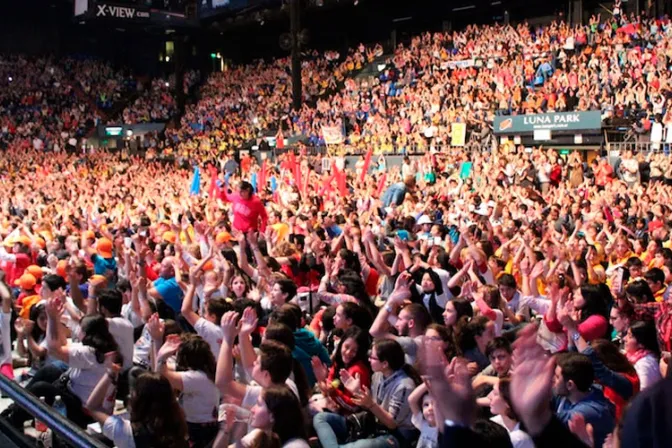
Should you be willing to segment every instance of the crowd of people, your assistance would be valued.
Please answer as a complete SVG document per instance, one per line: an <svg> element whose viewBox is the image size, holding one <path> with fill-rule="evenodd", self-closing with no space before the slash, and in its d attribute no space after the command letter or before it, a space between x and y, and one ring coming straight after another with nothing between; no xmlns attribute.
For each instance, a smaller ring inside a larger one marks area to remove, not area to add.
<svg viewBox="0 0 672 448"><path fill-rule="evenodd" d="M117 446L225 446L235 442L242 446L462 446L465 442L521 447L542 446L665 446L665 404L657 399L667 393L672 326L667 285L672 281L669 214L672 173L650 176L654 163L663 171L664 155L640 162L627 152L615 166L603 158L587 165L575 152L567 158L550 149L536 148L530 153L509 143L489 153L452 152L430 155L379 171L371 162L354 170L324 169L320 160L289 153L272 166L245 158L232 168L206 167L195 195L191 170L121 154L55 155L36 150L8 151L3 159L2 204L3 321L3 374L13 377L15 365L30 368L16 380L51 405L59 395L71 420L84 427L98 421L103 438ZM20 430L31 417L13 405L2 414ZM473 170L464 178L460 165L471 161ZM127 414L115 412L115 398L124 404Z"/></svg>
<svg viewBox="0 0 672 448"><path fill-rule="evenodd" d="M45 59L0 59L0 114L5 150L0 161L0 300L0 371L112 447L398 447L664 447L671 436L672 266L672 166L667 155L624 152L614 161L599 154L595 159L501 142L489 151L427 151L394 167L382 154L392 147L443 147L453 122L487 123L498 113L599 109L615 116L645 113L657 120L668 118L670 21L617 17L613 19L592 18L586 28L555 24L533 30L524 25L471 27L462 32L423 35L397 50L377 79L357 81L348 76L381 55L381 48L359 47L345 56L313 53L303 64L305 107L291 113L291 80L286 59L229 68L206 79L199 102L188 106L179 126L166 131L163 152L178 155L176 164L144 157L126 153L59 151L63 139L75 134L87 112L57 64ZM344 126L349 144L368 153L355 165L291 150L272 160L228 155L263 130L276 129L320 138L321 126ZM171 107L157 79L156 91L128 110L129 120L156 119ZM33 418L16 404L0 414L21 432Z"/></svg>
<svg viewBox="0 0 672 448"><path fill-rule="evenodd" d="M78 139L101 118L95 109L85 100L76 94L67 71L62 64L49 58L30 58L18 56L0 57L0 148L4 149L12 147L29 148L48 151L58 151L77 144Z"/></svg>
<svg viewBox="0 0 672 448"><path fill-rule="evenodd" d="M646 133L656 121L664 127L672 125L668 104L671 28L669 19L619 15L607 18L592 16L587 25L572 25L562 22L533 27L528 24L469 26L462 31L428 33L415 37L408 45L400 44L386 62L386 67L373 77L349 77L384 53L381 45L367 48L361 44L342 58L335 52L305 54L302 71L304 103L300 110L292 111L289 61L285 59L239 66L211 76L202 90L200 102L188 110L173 137L174 150L188 154L227 151L266 132L281 130L284 137L299 136L310 146L325 146L324 127L341 129L348 153L364 153L370 146L381 152L419 152L449 146L453 123L466 123L470 131L487 131L496 115L600 110L604 119L627 119Z"/></svg>
<svg viewBox="0 0 672 448"><path fill-rule="evenodd" d="M178 113L174 87L175 83L175 76L171 75L168 79L160 78L152 78L147 87L140 87L138 97L127 106L124 109L121 116L123 123L128 124L158 122L166 122L175 116ZM189 70L184 73L183 85L185 96L189 94L192 88L199 82L200 76L199 72L194 70ZM111 124L118 121L111 120Z"/></svg>
<svg viewBox="0 0 672 448"><path fill-rule="evenodd" d="M108 63L99 60L95 60L88 58L67 58L62 61L63 68L69 73L76 73L76 81L84 93L94 99L97 106L103 110L108 110L112 108L127 95L135 91L137 87L137 80L128 70L117 70Z"/></svg>

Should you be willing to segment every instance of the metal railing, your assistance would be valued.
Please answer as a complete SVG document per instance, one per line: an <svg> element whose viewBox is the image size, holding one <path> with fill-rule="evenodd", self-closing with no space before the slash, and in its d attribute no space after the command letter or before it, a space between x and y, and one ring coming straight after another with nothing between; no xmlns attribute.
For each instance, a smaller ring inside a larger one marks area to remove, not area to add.
<svg viewBox="0 0 672 448"><path fill-rule="evenodd" d="M70 446L78 448L106 448L103 443L93 438L83 430L66 418L48 406L18 384L2 375L0 375L0 390L18 405L35 418L41 421L56 434L59 436Z"/></svg>
<svg viewBox="0 0 672 448"><path fill-rule="evenodd" d="M628 150L638 153L654 153L663 152L667 149L669 150L672 145L668 143L654 143L650 141L638 141L621 142L609 142L607 145L607 151L618 151L622 152Z"/></svg>

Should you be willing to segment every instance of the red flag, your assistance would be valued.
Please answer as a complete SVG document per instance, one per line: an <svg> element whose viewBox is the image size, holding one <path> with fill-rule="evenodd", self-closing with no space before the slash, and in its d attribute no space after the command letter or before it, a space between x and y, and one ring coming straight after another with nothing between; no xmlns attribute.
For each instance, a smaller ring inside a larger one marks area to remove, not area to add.
<svg viewBox="0 0 672 448"><path fill-rule="evenodd" d="M302 177L300 162L298 159L294 158L294 164L293 168L295 184L299 192L301 192L302 186L301 176Z"/></svg>
<svg viewBox="0 0 672 448"><path fill-rule="evenodd" d="M333 171L333 172L328 178L324 179L320 192L320 196L324 195L324 193L329 192L331 189L331 185L336 175L335 171Z"/></svg>
<svg viewBox="0 0 672 448"><path fill-rule="evenodd" d="M360 175L360 182L364 181L365 177L368 172L371 161L372 155L372 149L369 149L366 154L363 167L362 166L362 171Z"/></svg>
<svg viewBox="0 0 672 448"><path fill-rule="evenodd" d="M212 164L208 165L208 170L210 174L211 180L208 192L208 197L212 199L213 198L214 198L215 193L218 189L217 182L217 170Z"/></svg>
<svg viewBox="0 0 672 448"><path fill-rule="evenodd" d="M337 180L339 192L342 197L343 197L347 196L346 177L345 171L337 170L338 175L337 176Z"/></svg>
<svg viewBox="0 0 672 448"><path fill-rule="evenodd" d="M261 166L258 177L258 192L260 192L264 190L266 186L266 159L264 159Z"/></svg>
<svg viewBox="0 0 672 448"><path fill-rule="evenodd" d="M380 197L384 188L386 184L387 177L387 173L383 173L383 174L378 181L377 190L377 197Z"/></svg>

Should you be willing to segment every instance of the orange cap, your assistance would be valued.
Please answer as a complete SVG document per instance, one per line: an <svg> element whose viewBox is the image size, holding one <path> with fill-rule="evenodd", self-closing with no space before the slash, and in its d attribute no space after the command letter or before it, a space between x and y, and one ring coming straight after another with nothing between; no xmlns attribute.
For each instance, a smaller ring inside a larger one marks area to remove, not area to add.
<svg viewBox="0 0 672 448"><path fill-rule="evenodd" d="M23 235L19 237L17 241L18 242L29 247L32 246L32 240L28 237Z"/></svg>
<svg viewBox="0 0 672 448"><path fill-rule="evenodd" d="M57 275L61 276L62 278L67 279L67 269L68 261L66 260L60 260L57 265L56 271Z"/></svg>
<svg viewBox="0 0 672 448"><path fill-rule="evenodd" d="M172 244L174 244L176 241L176 235L174 232L170 231L165 231L162 236L163 240Z"/></svg>
<svg viewBox="0 0 672 448"><path fill-rule="evenodd" d="M99 255L104 258L112 258L112 241L106 238L101 238L97 241L96 248Z"/></svg>
<svg viewBox="0 0 672 448"><path fill-rule="evenodd" d="M214 270L214 263L211 261L213 260L210 260L206 262L203 267L203 271L207 271Z"/></svg>
<svg viewBox="0 0 672 448"><path fill-rule="evenodd" d="M41 248L41 249L45 249L46 247L46 243L44 239L40 237L37 237L35 240L35 244Z"/></svg>
<svg viewBox="0 0 672 448"><path fill-rule="evenodd" d="M230 233L226 231L221 231L223 232L219 232L216 236L216 242L218 245L226 243L230 241L231 239L231 235Z"/></svg>
<svg viewBox="0 0 672 448"><path fill-rule="evenodd" d="M35 265L31 265L26 268L25 272L30 274L34 276L36 280L40 280L41 279L43 275L43 271L42 270L39 266Z"/></svg>
<svg viewBox="0 0 672 448"><path fill-rule="evenodd" d="M89 230L85 231L84 231L82 235L82 239L89 240L94 240L96 239L95 234L93 231Z"/></svg>
<svg viewBox="0 0 672 448"><path fill-rule="evenodd" d="M19 286L22 289L27 291L31 290L35 287L36 283L36 279L33 275L29 273L24 273L20 278L15 281L15 285Z"/></svg>

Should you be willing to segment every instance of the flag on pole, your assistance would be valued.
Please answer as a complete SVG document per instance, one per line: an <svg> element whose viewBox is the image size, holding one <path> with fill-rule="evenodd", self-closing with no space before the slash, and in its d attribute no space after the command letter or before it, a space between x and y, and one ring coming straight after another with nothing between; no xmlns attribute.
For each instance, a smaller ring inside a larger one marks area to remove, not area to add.
<svg viewBox="0 0 672 448"><path fill-rule="evenodd" d="M217 177L218 173L216 168L212 165L211 164L208 166L208 170L210 174L210 185L208 190L208 194L209 198L214 198L216 193L217 194L219 189L217 183Z"/></svg>
<svg viewBox="0 0 672 448"><path fill-rule="evenodd" d="M372 153L372 149L369 149L366 154L363 167L362 166L362 171L360 175L360 182L363 182L368 172L370 164L371 164Z"/></svg>
<svg viewBox="0 0 672 448"><path fill-rule="evenodd" d="M377 186L377 197L380 197L384 188L386 184L387 178L387 173L383 173L383 175L379 178Z"/></svg>
<svg viewBox="0 0 672 448"><path fill-rule="evenodd" d="M200 193L200 170L198 166L194 167L193 179L191 185L190 191L190 195L199 195Z"/></svg>
<svg viewBox="0 0 672 448"><path fill-rule="evenodd" d="M259 192L264 190L266 187L266 159L263 159L261 167L259 172L258 181L258 186L259 184L258 190Z"/></svg>

